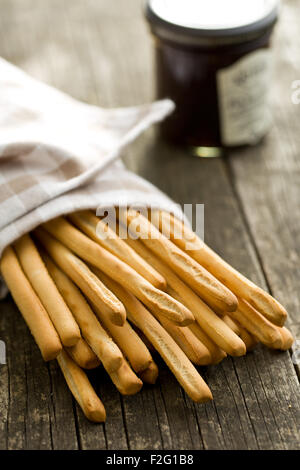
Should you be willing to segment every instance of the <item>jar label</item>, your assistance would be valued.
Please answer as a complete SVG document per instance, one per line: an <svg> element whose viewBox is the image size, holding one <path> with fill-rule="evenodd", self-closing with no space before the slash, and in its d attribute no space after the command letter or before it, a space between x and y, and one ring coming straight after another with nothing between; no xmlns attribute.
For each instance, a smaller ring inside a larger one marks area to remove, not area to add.
<svg viewBox="0 0 300 470"><path fill-rule="evenodd" d="M234 145L255 144L260 140L269 128L271 121L271 115L269 107L269 89L271 85L271 51L267 49L261 49L248 54L240 59L230 66L219 70L217 73L217 82L220 122L221 136L222 144L230 146Z"/></svg>

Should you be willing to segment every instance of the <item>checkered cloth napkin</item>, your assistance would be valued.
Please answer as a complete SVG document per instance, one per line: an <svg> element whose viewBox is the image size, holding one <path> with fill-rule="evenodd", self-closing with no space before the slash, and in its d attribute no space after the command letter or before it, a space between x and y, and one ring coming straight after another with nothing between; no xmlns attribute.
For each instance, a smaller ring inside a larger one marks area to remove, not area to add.
<svg viewBox="0 0 300 470"><path fill-rule="evenodd" d="M173 110L174 106L170 100L164 100L141 106L121 109L105 109L85 104L28 76L24 72L0 58L0 251L19 237L49 219L81 209L131 204L152 205L167 210L179 211L167 197L152 185L126 169L119 159L120 151L150 125L161 120Z"/></svg>

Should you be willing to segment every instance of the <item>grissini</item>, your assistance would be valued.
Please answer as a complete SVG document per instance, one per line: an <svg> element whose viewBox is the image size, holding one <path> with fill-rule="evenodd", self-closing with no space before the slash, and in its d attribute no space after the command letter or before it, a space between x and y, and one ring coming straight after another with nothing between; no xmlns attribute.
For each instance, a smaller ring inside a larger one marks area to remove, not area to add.
<svg viewBox="0 0 300 470"><path fill-rule="evenodd" d="M258 342L251 334L236 321L235 321L228 315L223 316L223 321L240 337L245 344L246 346L247 351L249 351L253 349Z"/></svg>
<svg viewBox="0 0 300 470"><path fill-rule="evenodd" d="M153 361L151 361L151 362L147 369L140 373L139 375L141 379L144 383L153 384L155 384L159 374L159 371L157 366L155 362Z"/></svg>
<svg viewBox="0 0 300 470"><path fill-rule="evenodd" d="M0 267L2 275L13 298L30 330L38 346L45 361L49 361L55 359L63 348L58 335L48 315L48 314L24 273L22 269L15 253L12 247L7 247L3 253L0 262Z"/></svg>
<svg viewBox="0 0 300 470"><path fill-rule="evenodd" d="M224 315L222 319L232 330L233 331L240 337L241 329L238 325L231 317L226 314L227 315Z"/></svg>
<svg viewBox="0 0 300 470"><path fill-rule="evenodd" d="M76 344L75 346L70 347L66 349L68 353L76 363L80 367L84 369L94 369L100 365L100 361L95 354L88 345L85 340L81 338Z"/></svg>
<svg viewBox="0 0 300 470"><path fill-rule="evenodd" d="M207 385L184 353L173 339L162 326L143 305L140 301L113 280L111 280L111 285L114 285L114 292L122 301L126 307L129 320L137 326L146 336L164 360L188 395L196 402L205 402L212 399L212 395L210 390Z"/></svg>
<svg viewBox="0 0 300 470"><path fill-rule="evenodd" d="M69 215L67 218L90 238L99 244L126 263L158 289L165 290L166 286L166 280L157 271L126 244L114 231L91 211L81 211Z"/></svg>
<svg viewBox="0 0 300 470"><path fill-rule="evenodd" d="M208 349L192 332L188 327L179 327L175 325L171 322L160 316L157 318L165 329L170 335L186 355L190 360L193 363L197 365L206 365L210 364L212 360L211 355Z"/></svg>
<svg viewBox="0 0 300 470"><path fill-rule="evenodd" d="M72 281L52 260L45 252L42 252L42 256L49 272L56 284L60 292L75 318L80 328L83 337L100 360L107 371L115 371L121 366L123 359L123 355L119 348L101 325L88 303L80 291Z"/></svg>
<svg viewBox="0 0 300 470"><path fill-rule="evenodd" d="M203 266L239 297L245 299L274 324L282 327L287 317L287 313L283 306L269 294L260 288L227 263L203 242L197 236L192 230L185 226L183 229L183 224L180 220L165 212L160 212L160 217L154 219L159 221L160 230L164 233L165 229L169 232L172 241L184 251L188 245L194 249L188 249L187 253ZM183 235L182 237L174 237L174 233L180 233L180 230ZM169 222L171 219L171 230L168 230Z"/></svg>
<svg viewBox="0 0 300 470"><path fill-rule="evenodd" d="M103 326L107 330L128 360L135 372L139 373L146 369L150 365L152 358L147 348L138 335L127 321L125 321L124 325L120 327L112 324L108 319L103 316L101 310L97 306L93 305L94 310ZM105 284L109 288L111 289L110 279L99 270L95 268L94 272Z"/></svg>
<svg viewBox="0 0 300 470"><path fill-rule="evenodd" d="M195 294L195 298L190 295L189 298L183 296L170 286L169 285L167 290L169 294L185 305L188 305L197 304L197 311L194 305L192 310L191 310L195 317L197 322L216 344L228 354L232 356L240 356L245 355L246 351L245 345L239 336L227 326L225 322L220 318Z"/></svg>
<svg viewBox="0 0 300 470"><path fill-rule="evenodd" d="M99 245L77 229L64 219L60 217L44 224L44 226L48 232L80 257L123 285L144 303L152 308L157 309L160 313L176 323L183 326L192 322L195 319L189 310L164 292L157 289L128 265Z"/></svg>
<svg viewBox="0 0 300 470"><path fill-rule="evenodd" d="M122 395L133 395L139 392L143 385L143 383L136 375L132 370L124 358L121 366L118 370L113 372L109 374L112 381Z"/></svg>
<svg viewBox="0 0 300 470"><path fill-rule="evenodd" d="M73 316L58 290L54 282L49 274L45 265L35 245L30 236L28 234L24 235L14 243L14 247L23 270L35 291L45 308L59 336L61 341L64 346L73 346L78 342L81 336L79 328Z"/></svg>
<svg viewBox="0 0 300 470"><path fill-rule="evenodd" d="M241 327L240 330L240 336L244 343L245 343L247 351L251 352L254 348L259 342L254 336L249 333L246 329Z"/></svg>
<svg viewBox="0 0 300 470"><path fill-rule="evenodd" d="M235 310L237 306L237 300L234 294L210 273L186 253L163 235L149 222L147 218L135 210L119 209L119 216L121 223L125 219L131 231L135 236L139 235L141 241L152 251L167 264L204 299L206 303L215 305L221 309L227 311Z"/></svg>
<svg viewBox="0 0 300 470"><path fill-rule="evenodd" d="M126 313L125 309L122 304L104 285L82 260L75 255L60 242L42 228L38 227L34 232L34 234L47 252L55 262L72 280L82 291L86 296L102 309L103 313L109 316L112 322L120 326L125 323Z"/></svg>
<svg viewBox="0 0 300 470"><path fill-rule="evenodd" d="M104 406L91 385L85 373L71 358L65 351L62 351L57 358L58 363L60 367L71 392L81 408L86 417L91 421L96 422L104 422L106 419L106 414Z"/></svg>
<svg viewBox="0 0 300 470"><path fill-rule="evenodd" d="M240 323L243 327L253 335L261 342L269 347L274 348L280 348L282 344L282 338L280 333L277 327L264 317L264 316L248 303L242 299L239 299L239 306L236 312L230 312L230 316L235 320Z"/></svg>
<svg viewBox="0 0 300 470"><path fill-rule="evenodd" d="M209 351L211 355L211 364L217 364L221 362L227 355L225 351L224 351L215 344L211 339L201 328L198 323L197 324L196 322L191 325L187 326L197 338L206 346Z"/></svg>
<svg viewBox="0 0 300 470"><path fill-rule="evenodd" d="M115 327L108 322L104 322L104 326L110 333L120 347L124 354L129 360L134 370L138 373L147 368L152 359L148 350L137 334L127 322L122 328ZM198 365L205 365L209 364L211 360L211 356L208 350L192 333L187 327L178 327L161 315L158 316L159 321L185 353L192 362ZM110 278L96 268L94 271L107 286L113 290L114 285L110 283ZM99 317L101 320L101 312L95 310Z"/></svg>
<svg viewBox="0 0 300 470"><path fill-rule="evenodd" d="M278 329L280 332L282 339L282 344L280 347L281 350L289 350L291 347L294 341L294 338L291 332L285 327L278 327Z"/></svg>
<svg viewBox="0 0 300 470"><path fill-rule="evenodd" d="M167 280L167 292L173 297L183 304L186 305L193 314L196 320L209 337L224 351L231 355L238 356L245 354L246 351L245 346L241 339L210 309L190 287L186 284L161 260L157 257L138 240L133 240L129 238L125 241L159 271Z"/></svg>
<svg viewBox="0 0 300 470"><path fill-rule="evenodd" d="M138 378L131 369L122 355L121 363L115 368L107 367L106 369L111 379L118 389L123 394L133 394L138 392L142 386L142 382ZM67 249L50 235L42 229L36 229L36 234L39 240L48 252L54 259L59 266L60 264L63 270L64 262L60 262L64 259L64 254ZM100 280L85 266L88 271L100 282ZM73 274L72 270L66 273L71 277ZM105 367L105 360L102 354L101 359ZM110 356L110 351L108 351L106 355ZM70 254L73 258L73 255L70 251ZM106 354L106 348L103 353Z"/></svg>

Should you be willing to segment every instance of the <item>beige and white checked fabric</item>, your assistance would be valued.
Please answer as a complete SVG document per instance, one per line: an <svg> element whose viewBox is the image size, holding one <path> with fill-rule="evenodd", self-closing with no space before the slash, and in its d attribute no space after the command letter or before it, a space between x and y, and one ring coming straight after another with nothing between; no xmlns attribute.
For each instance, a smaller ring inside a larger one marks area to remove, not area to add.
<svg viewBox="0 0 300 470"><path fill-rule="evenodd" d="M86 208L107 207L115 205L137 204L150 205L177 212L178 208L172 206L172 201L152 185L126 169L119 159L120 151L150 125L161 120L173 110L174 106L170 100L164 100L141 106L121 109L104 109L79 102L65 94L33 79L19 69L0 58L0 255L5 247L23 234L31 230L43 222L59 215Z"/></svg>

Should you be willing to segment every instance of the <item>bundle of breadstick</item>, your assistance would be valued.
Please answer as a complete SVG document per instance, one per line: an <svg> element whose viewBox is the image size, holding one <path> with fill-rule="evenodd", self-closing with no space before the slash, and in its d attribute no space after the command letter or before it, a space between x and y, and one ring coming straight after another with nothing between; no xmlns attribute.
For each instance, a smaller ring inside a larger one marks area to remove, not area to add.
<svg viewBox="0 0 300 470"><path fill-rule="evenodd" d="M288 350L294 341L292 335L283 325L287 316L285 309L270 295L254 284L228 264L207 246L181 221L168 213L159 210L146 214L134 209L120 208L116 211L118 222L113 230L109 224L91 211L82 211L46 222L5 249L0 262L1 273L46 362L56 358L71 391L87 418L96 422L106 421L105 408L90 383L84 369L92 369L102 365L121 394L128 395L137 393L145 382L155 384L159 371L152 355L155 350L165 362L190 398L197 402L205 402L212 399L212 394L196 367L219 363L227 356L241 356L260 343L275 349Z"/></svg>

